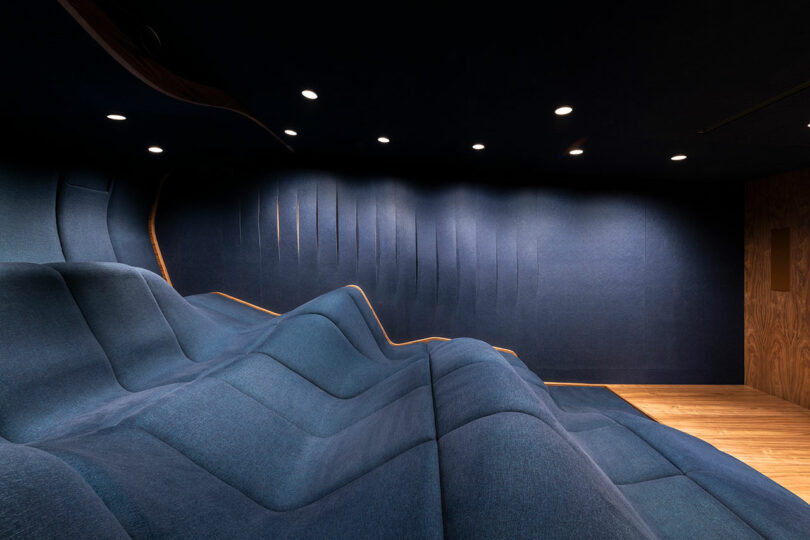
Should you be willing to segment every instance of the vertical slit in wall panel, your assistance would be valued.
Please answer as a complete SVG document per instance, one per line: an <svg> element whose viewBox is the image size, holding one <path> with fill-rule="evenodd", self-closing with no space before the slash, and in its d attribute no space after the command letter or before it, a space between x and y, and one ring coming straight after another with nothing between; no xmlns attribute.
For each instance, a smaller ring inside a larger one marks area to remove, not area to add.
<svg viewBox="0 0 810 540"><path fill-rule="evenodd" d="M340 181L336 182L336 223L336 248L338 252L336 256L337 266L336 276L337 282L340 286L348 284L359 284L358 269L358 247L357 243L358 237L357 220L358 210L355 189L352 185Z"/></svg>
<svg viewBox="0 0 810 540"><path fill-rule="evenodd" d="M403 310L399 316L400 324L395 324L399 339L404 340L415 334L411 330L411 319L410 314L414 311L418 294L416 279L418 263L418 249L416 241L416 216L415 193L398 184L392 194L392 202L396 209L396 216L394 229L396 254L396 277L394 297L396 309Z"/></svg>
<svg viewBox="0 0 810 540"><path fill-rule="evenodd" d="M117 183L116 178L110 178L109 193L105 210L105 222L110 240L114 261L115 262L120 262L111 231L110 222L110 208Z"/></svg>
<svg viewBox="0 0 810 540"><path fill-rule="evenodd" d="M518 270L517 255L517 221L522 217L518 210L520 201L520 194L511 194L503 196L498 196L498 207L495 214L497 271L496 276L496 303L492 308L494 319L493 323L494 339L501 336L511 344L516 335L516 326L513 322L514 314L518 304L517 293ZM509 211L502 211L508 207Z"/></svg>
<svg viewBox="0 0 810 540"><path fill-rule="evenodd" d="M770 252L771 266L771 290L787 292L791 291L791 286L790 233L790 228L771 229L771 248Z"/></svg>
<svg viewBox="0 0 810 540"><path fill-rule="evenodd" d="M542 313L546 310L546 306L541 304L542 298L541 290L544 271L544 265L548 263L542 256L544 234L547 228L546 225L548 218L546 211L545 205L541 203L539 194L535 194L534 199L534 209L533 213L534 219L533 227L534 233L533 241L535 249L535 265L536 271L533 277L534 291L535 291L533 304L535 317L533 320L535 324L542 325L543 321ZM540 347L543 339L541 332L532 332L534 346L532 350L541 351ZM543 363L543 357L535 359L539 363Z"/></svg>
<svg viewBox="0 0 810 540"><path fill-rule="evenodd" d="M355 191L356 199L356 252L358 284L362 287L374 302L376 302L376 288L377 284L376 275L377 269L376 236L377 218L376 195L375 190L363 185L357 187Z"/></svg>
<svg viewBox="0 0 810 540"><path fill-rule="evenodd" d="M262 189L260 185L256 189L256 237L257 255L256 266L258 275L254 282L258 287L258 304L260 305L264 302L263 293L263 284L262 243Z"/></svg>
<svg viewBox="0 0 810 540"><path fill-rule="evenodd" d="M387 181L378 187L376 224L377 222L377 257L378 265L376 295L376 300L380 307L384 319L390 321L392 311L396 309L398 282L399 278L396 260L397 241L396 196L395 187L392 182ZM398 331L396 329L391 329L389 333Z"/></svg>
<svg viewBox="0 0 810 540"><path fill-rule="evenodd" d="M275 311L283 311L285 308L279 304L279 298L283 293L279 292L280 284L280 234L279 184L276 178L264 180L260 179L259 199L260 217L259 223L260 241L260 280L262 285L261 290L261 305Z"/></svg>
<svg viewBox="0 0 810 540"><path fill-rule="evenodd" d="M337 186L333 178L326 176L318 179L317 190L316 216L317 244L317 266L316 283L325 290L331 290L346 284L346 282L341 282L338 277L337 239Z"/></svg>
<svg viewBox="0 0 810 540"><path fill-rule="evenodd" d="M437 293L436 288L438 267L437 256L437 250L436 209L430 196L422 194L417 199L415 204L414 223L416 259L417 265L415 287L416 293L414 297L413 308L409 317L412 336L421 336L436 333L435 323L437 308Z"/></svg>
<svg viewBox="0 0 810 540"><path fill-rule="evenodd" d="M279 244L278 281L274 286L274 296L277 302L274 306L274 310L285 312L297 306L299 297L298 278L297 279L299 269L297 223L298 177L283 178L279 183Z"/></svg>
<svg viewBox="0 0 810 540"><path fill-rule="evenodd" d="M458 270L459 291L457 309L453 322L455 335L474 335L476 318L476 312L477 260L478 256L477 247L477 231L479 217L477 213L477 193L470 190L458 190L457 195L457 240L456 247Z"/></svg>
<svg viewBox="0 0 810 540"><path fill-rule="evenodd" d="M436 255L436 300L435 315L436 327L434 331L440 335L450 335L453 331L451 323L456 314L458 299L458 269L456 251L456 222L455 193L450 190L444 190L440 195L434 197L433 213L435 217Z"/></svg>
<svg viewBox="0 0 810 540"><path fill-rule="evenodd" d="M318 280L318 240L319 234L317 230L318 222L317 216L318 208L318 186L321 176L310 175L302 178L298 192L299 272L299 281L301 289L299 300L302 303L329 290L328 284Z"/></svg>
<svg viewBox="0 0 810 540"><path fill-rule="evenodd" d="M516 244L516 283L515 294L517 301L515 308L516 317L513 335L514 341L503 346L516 350L520 355L522 351L535 351L537 335L541 334L535 322L537 315L537 282L538 268L537 229L540 225L537 216L536 195L532 193L521 193L515 202L514 214L516 218L515 228Z"/></svg>
<svg viewBox="0 0 810 540"><path fill-rule="evenodd" d="M497 202L492 193L479 188L476 201L475 267L475 300L474 307L476 335L486 340L490 340L496 320L494 312L497 301L498 267L497 254L497 223L495 218L497 211Z"/></svg>

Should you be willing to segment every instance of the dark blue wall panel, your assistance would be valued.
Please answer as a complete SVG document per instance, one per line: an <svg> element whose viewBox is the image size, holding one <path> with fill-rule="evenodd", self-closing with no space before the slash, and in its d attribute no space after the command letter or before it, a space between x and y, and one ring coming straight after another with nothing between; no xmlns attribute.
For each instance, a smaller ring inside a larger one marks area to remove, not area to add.
<svg viewBox="0 0 810 540"><path fill-rule="evenodd" d="M158 218L158 234L173 282L183 295L219 290L282 312L326 291L353 282L363 287L393 340L408 340L432 335L473 336L514 350L545 379L601 382L742 383L743 370L742 335L742 186L730 186L696 193L688 186L637 186L614 191L549 187L497 189L473 185L432 186L390 178L350 178L318 172L280 172L250 177L171 177Z"/></svg>
<svg viewBox="0 0 810 540"><path fill-rule="evenodd" d="M17 167L3 167L0 171L0 262L20 261L38 263L61 261L65 260L57 229L56 202L59 177L57 169L32 169Z"/></svg>
<svg viewBox="0 0 810 540"><path fill-rule="evenodd" d="M68 168L22 167L2 165L0 169L0 262L112 261L125 263L157 271L157 265L148 235L148 218L156 187L154 175L113 175L97 170Z"/></svg>

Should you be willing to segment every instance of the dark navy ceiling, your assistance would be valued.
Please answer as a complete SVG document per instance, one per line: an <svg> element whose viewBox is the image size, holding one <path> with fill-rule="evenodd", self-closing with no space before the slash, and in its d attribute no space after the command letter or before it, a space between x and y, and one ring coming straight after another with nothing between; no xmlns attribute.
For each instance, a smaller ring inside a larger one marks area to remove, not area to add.
<svg viewBox="0 0 810 540"><path fill-rule="evenodd" d="M607 2L595 5L565 3L529 8L527 4L382 3L372 7L320 2L271 3L199 0L97 2L137 27L148 24L160 38L154 56L180 75L227 90L279 136L288 127L300 133L289 141L298 160L317 160L523 169L554 173L689 179L741 179L810 165L810 92L801 92L705 135L696 132L810 80L810 6L805 2ZM147 87L114 61L54 0L2 3L3 124L19 148L46 144L52 149L140 159L150 143L165 147L164 159L215 157L281 159L286 152L278 142L247 119L228 112L180 103ZM103 117L109 112L123 112L131 120L115 126ZM575 113L562 119L553 115L555 106L571 104ZM304 88L316 89L321 99L308 102L299 93ZM566 153L575 144L586 151L576 159ZM689 157L675 164L668 157L679 152ZM386 147L375 141L382 134L392 139ZM470 148L477 141L487 146L481 153Z"/></svg>

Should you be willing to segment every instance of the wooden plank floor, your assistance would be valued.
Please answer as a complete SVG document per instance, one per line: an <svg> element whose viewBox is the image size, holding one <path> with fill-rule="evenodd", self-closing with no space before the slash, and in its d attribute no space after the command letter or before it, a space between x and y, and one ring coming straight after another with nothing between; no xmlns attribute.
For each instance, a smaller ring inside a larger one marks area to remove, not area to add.
<svg viewBox="0 0 810 540"><path fill-rule="evenodd" d="M810 504L810 410L746 386L696 385L604 385L657 421L693 435L734 456L796 494Z"/></svg>

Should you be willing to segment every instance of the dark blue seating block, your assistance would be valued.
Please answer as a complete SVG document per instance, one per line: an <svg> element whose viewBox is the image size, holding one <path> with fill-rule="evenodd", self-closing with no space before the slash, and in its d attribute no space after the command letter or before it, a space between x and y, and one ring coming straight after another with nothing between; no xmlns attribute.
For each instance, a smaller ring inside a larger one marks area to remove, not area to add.
<svg viewBox="0 0 810 540"><path fill-rule="evenodd" d="M392 346L360 290L349 287L330 292L278 318L212 293L183 298L152 272L115 263L0 263L0 537L177 537L202 538L311 537L348 538L561 538L744 537L803 538L810 529L810 506L740 462L691 437L652 422L604 388L549 388L517 358L471 338Z"/></svg>

